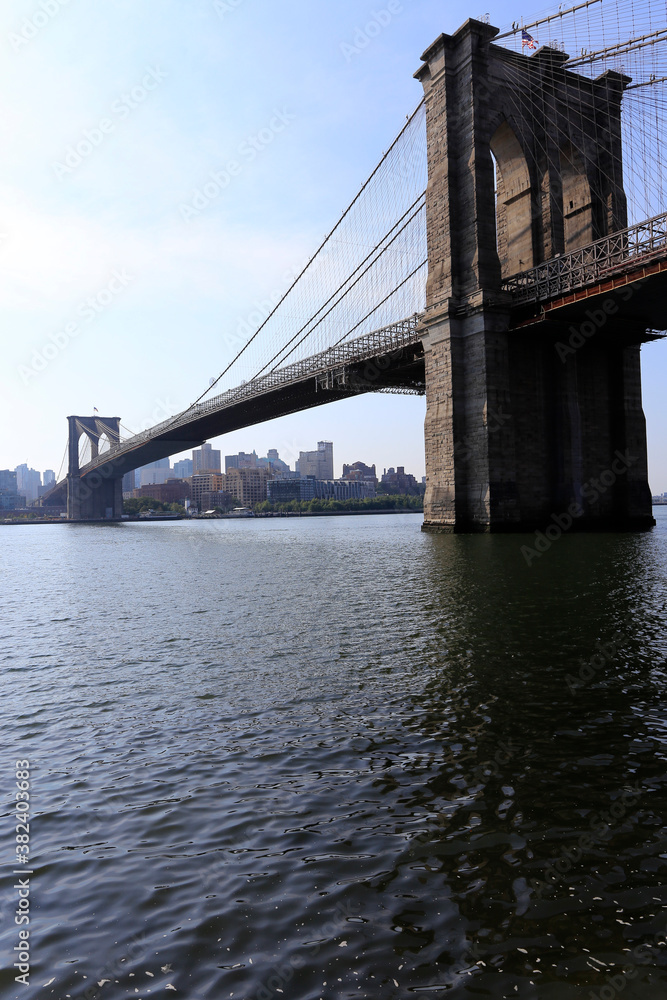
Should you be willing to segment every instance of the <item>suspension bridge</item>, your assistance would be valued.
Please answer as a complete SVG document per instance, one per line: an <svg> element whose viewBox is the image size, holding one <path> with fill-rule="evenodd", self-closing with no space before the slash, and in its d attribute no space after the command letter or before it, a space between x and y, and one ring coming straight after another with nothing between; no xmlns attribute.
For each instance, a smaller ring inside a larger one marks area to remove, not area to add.
<svg viewBox="0 0 667 1000"><path fill-rule="evenodd" d="M154 460L183 452L210 438L273 418L365 392L426 393L425 441L427 476L424 526L433 530L525 530L573 508L580 527L646 527L652 523L639 366L640 346L663 335L667 281L667 219L662 162L667 31L664 7L653 0L636 7L631 1L587 0L502 31L483 21L469 20L452 35L441 35L425 52L416 77L425 89L423 99L346 210L267 317L244 344L225 338L234 355L216 380L186 410L144 432L122 439L119 417L69 416L68 472L44 498L45 505L67 501L70 519L118 518L122 510L121 476ZM631 457L626 469L594 502L586 485L610 470L618 452Z"/></svg>

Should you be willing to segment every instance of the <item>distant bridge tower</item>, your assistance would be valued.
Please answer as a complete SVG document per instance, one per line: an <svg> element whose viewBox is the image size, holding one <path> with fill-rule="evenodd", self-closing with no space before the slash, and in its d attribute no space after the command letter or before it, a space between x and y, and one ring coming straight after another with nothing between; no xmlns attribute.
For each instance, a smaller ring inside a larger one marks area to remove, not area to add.
<svg viewBox="0 0 667 1000"><path fill-rule="evenodd" d="M98 458L100 438L107 436L110 447L120 443L120 417L92 417L68 416L69 442L68 448L69 458L67 481L67 514L69 519L76 520L120 519L123 505L122 490L122 475L112 474L112 465L101 467L82 479L79 466L79 440L82 433L88 437L91 447L91 459Z"/></svg>
<svg viewBox="0 0 667 1000"><path fill-rule="evenodd" d="M510 329L510 296L501 290L502 279L627 226L622 174L620 103L628 78L608 71L594 80L564 69L567 54L545 47L528 57L491 44L499 29L470 19L453 35L441 35L422 56L424 64L416 74L425 90L429 176L426 201L428 254L427 308L424 315L427 400L425 435L427 480L424 528L430 530L519 530L542 526L575 503L583 508L576 524L591 527L643 527L653 524L647 474L645 425L641 402L639 349L647 323L604 319L599 332L563 358L556 345L587 320L586 301L567 323L542 322L524 329Z"/></svg>

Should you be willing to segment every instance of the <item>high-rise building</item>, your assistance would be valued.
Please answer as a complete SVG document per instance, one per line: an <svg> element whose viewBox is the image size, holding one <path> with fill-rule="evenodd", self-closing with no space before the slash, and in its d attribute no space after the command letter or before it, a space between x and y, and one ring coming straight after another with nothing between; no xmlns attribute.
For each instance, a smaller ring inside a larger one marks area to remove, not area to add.
<svg viewBox="0 0 667 1000"><path fill-rule="evenodd" d="M191 498L193 506L201 507L203 493L218 492L224 490L224 474L219 472L215 473L193 474L191 482Z"/></svg>
<svg viewBox="0 0 667 1000"><path fill-rule="evenodd" d="M221 472L221 454L220 450L214 450L209 443L204 443L201 448L193 451L192 456L193 467L192 472L193 475Z"/></svg>
<svg viewBox="0 0 667 1000"><path fill-rule="evenodd" d="M288 464L280 459L277 449L269 449L266 457L257 459L257 466L264 469L275 477L280 478L291 478L294 474L292 473Z"/></svg>
<svg viewBox="0 0 667 1000"><path fill-rule="evenodd" d="M50 484L54 484L56 480L55 474L53 470L48 469L44 471L42 479L44 487L48 487Z"/></svg>
<svg viewBox="0 0 667 1000"><path fill-rule="evenodd" d="M258 460L255 450L251 454L240 452L235 455L225 456L225 472L229 472L230 469L249 468L258 468Z"/></svg>
<svg viewBox="0 0 667 1000"><path fill-rule="evenodd" d="M163 484L169 479L174 477L174 471L171 469L169 457L155 461L145 466L138 470L139 474L139 486L150 485Z"/></svg>
<svg viewBox="0 0 667 1000"><path fill-rule="evenodd" d="M186 459L182 459L174 463L173 470L175 478L182 479L189 478L193 473L193 463L192 459Z"/></svg>
<svg viewBox="0 0 667 1000"><path fill-rule="evenodd" d="M0 489L5 490L10 490L17 493L17 473L13 470L0 470Z"/></svg>
<svg viewBox="0 0 667 1000"><path fill-rule="evenodd" d="M135 469L125 474L122 479L122 489L123 495L131 495L136 487L136 480Z"/></svg>
<svg viewBox="0 0 667 1000"><path fill-rule="evenodd" d="M332 442L318 442L317 451L300 452L296 465L298 474L302 477L314 476L317 480L333 480L333 446Z"/></svg>
<svg viewBox="0 0 667 1000"><path fill-rule="evenodd" d="M28 505L38 498L41 485L41 475L37 470L31 469L25 463L16 467L17 485L18 493L24 495Z"/></svg>
<svg viewBox="0 0 667 1000"><path fill-rule="evenodd" d="M237 469L231 468L223 477L223 484L222 489L234 496L242 506L249 506L267 499L267 486L270 476L264 469Z"/></svg>
<svg viewBox="0 0 667 1000"><path fill-rule="evenodd" d="M15 471L11 470L0 470L0 509L13 509L25 507L26 502L25 497L19 494L17 488L17 475Z"/></svg>

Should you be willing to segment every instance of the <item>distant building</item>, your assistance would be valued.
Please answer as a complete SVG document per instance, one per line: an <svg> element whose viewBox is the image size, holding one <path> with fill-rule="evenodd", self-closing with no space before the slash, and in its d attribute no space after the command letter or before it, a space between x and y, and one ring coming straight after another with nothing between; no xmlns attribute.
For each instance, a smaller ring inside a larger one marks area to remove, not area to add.
<svg viewBox="0 0 667 1000"><path fill-rule="evenodd" d="M190 477L193 473L193 460L187 458L174 462L173 471L175 478L180 479L185 479Z"/></svg>
<svg viewBox="0 0 667 1000"><path fill-rule="evenodd" d="M124 475L122 479L122 490L124 498L131 496L136 487L136 477L135 470L132 470Z"/></svg>
<svg viewBox="0 0 667 1000"><path fill-rule="evenodd" d="M404 467L397 467L395 471L393 467L385 469L381 481L382 483L396 488L398 492L403 493L409 492L411 488L418 485L416 479L413 475L405 473Z"/></svg>
<svg viewBox="0 0 667 1000"><path fill-rule="evenodd" d="M315 480L313 476L309 478L283 479L275 479L267 483L267 499L274 503L287 503L293 501L309 501L315 497Z"/></svg>
<svg viewBox="0 0 667 1000"><path fill-rule="evenodd" d="M228 510L234 507L237 503L236 498L226 491L216 491L212 492L206 492L201 495L201 510L211 510L217 508L224 510Z"/></svg>
<svg viewBox="0 0 667 1000"><path fill-rule="evenodd" d="M0 490L9 490L17 493L17 473L13 470L0 470Z"/></svg>
<svg viewBox="0 0 667 1000"><path fill-rule="evenodd" d="M201 448L193 451L192 456L192 474L221 473L221 452L212 448L210 444L204 443Z"/></svg>
<svg viewBox="0 0 667 1000"><path fill-rule="evenodd" d="M24 508L26 504L25 496L18 493L17 484L17 473L13 470L0 470L0 509L7 510L11 510L19 508Z"/></svg>
<svg viewBox="0 0 667 1000"><path fill-rule="evenodd" d="M222 489L232 495L242 506L249 506L267 499L267 483L271 476L264 469L252 468L242 468L236 469L232 468L224 475Z"/></svg>
<svg viewBox="0 0 667 1000"><path fill-rule="evenodd" d="M42 477L42 484L39 489L39 497L41 497L51 489L55 484L55 473L51 470L45 470Z"/></svg>
<svg viewBox="0 0 667 1000"><path fill-rule="evenodd" d="M293 501L309 501L315 499L333 499L337 500L360 499L376 496L375 484L342 479L336 480L318 480L311 476L297 479L281 480L274 480L268 483L267 489L268 499L274 503L283 503Z"/></svg>
<svg viewBox="0 0 667 1000"><path fill-rule="evenodd" d="M144 485L133 491L133 497L138 498L149 497L161 503L169 504L174 503L184 504L184 501L191 498L191 487L189 483L183 480L171 479L162 484Z"/></svg>
<svg viewBox="0 0 667 1000"><path fill-rule="evenodd" d="M321 499L333 499L337 500L360 499L368 497L374 497L376 493L375 484L340 479L338 480L315 480L315 497Z"/></svg>
<svg viewBox="0 0 667 1000"><path fill-rule="evenodd" d="M196 507L201 507L202 497L204 493L224 491L224 474L218 472L216 473L193 474L191 478L191 497L192 505Z"/></svg>
<svg viewBox="0 0 667 1000"><path fill-rule="evenodd" d="M26 501L27 506L40 496L41 479L41 475L37 470L31 469L25 463L16 467L17 487L18 493L24 496Z"/></svg>
<svg viewBox="0 0 667 1000"><path fill-rule="evenodd" d="M333 480L333 442L318 442L317 451L300 452L296 467L298 473L301 478L313 476L318 480Z"/></svg>
<svg viewBox="0 0 667 1000"><path fill-rule="evenodd" d="M254 469L258 467L258 458L255 451L251 454L240 452L235 455L225 456L225 473L229 472L231 469L250 468Z"/></svg>
<svg viewBox="0 0 667 1000"><path fill-rule="evenodd" d="M375 465L369 466L362 462L356 462L350 465L343 464L343 473L342 478L350 481L371 483L375 489L378 483Z"/></svg>
<svg viewBox="0 0 667 1000"><path fill-rule="evenodd" d="M156 461L145 466L138 470L139 474L139 487L146 485L156 485L164 483L170 478L173 478L174 473L171 468L169 458L165 458Z"/></svg>
<svg viewBox="0 0 667 1000"><path fill-rule="evenodd" d="M0 509L5 510L12 510L25 508L26 504L25 497L17 492L15 489L8 489L0 488Z"/></svg>
<svg viewBox="0 0 667 1000"><path fill-rule="evenodd" d="M257 463L258 467L263 468L272 475L279 478L296 478L297 473L293 473L288 464L280 459L277 449L269 449L266 457L257 459Z"/></svg>

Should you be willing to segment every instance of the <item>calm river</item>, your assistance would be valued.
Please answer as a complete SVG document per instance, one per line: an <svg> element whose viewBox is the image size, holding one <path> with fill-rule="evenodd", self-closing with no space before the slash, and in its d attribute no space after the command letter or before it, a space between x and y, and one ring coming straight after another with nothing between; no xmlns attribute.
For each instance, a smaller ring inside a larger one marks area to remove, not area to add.
<svg viewBox="0 0 667 1000"><path fill-rule="evenodd" d="M667 767L667 507L657 508L658 527L645 535L565 535L528 566L520 548L530 537L424 536L419 515L0 528L2 714L2 995L31 998L164 998L258 1000L496 998L664 1000L667 995ZM29 830L16 845L16 761L20 761L20 817L29 803ZM29 948L29 974L20 983L21 961Z"/></svg>

